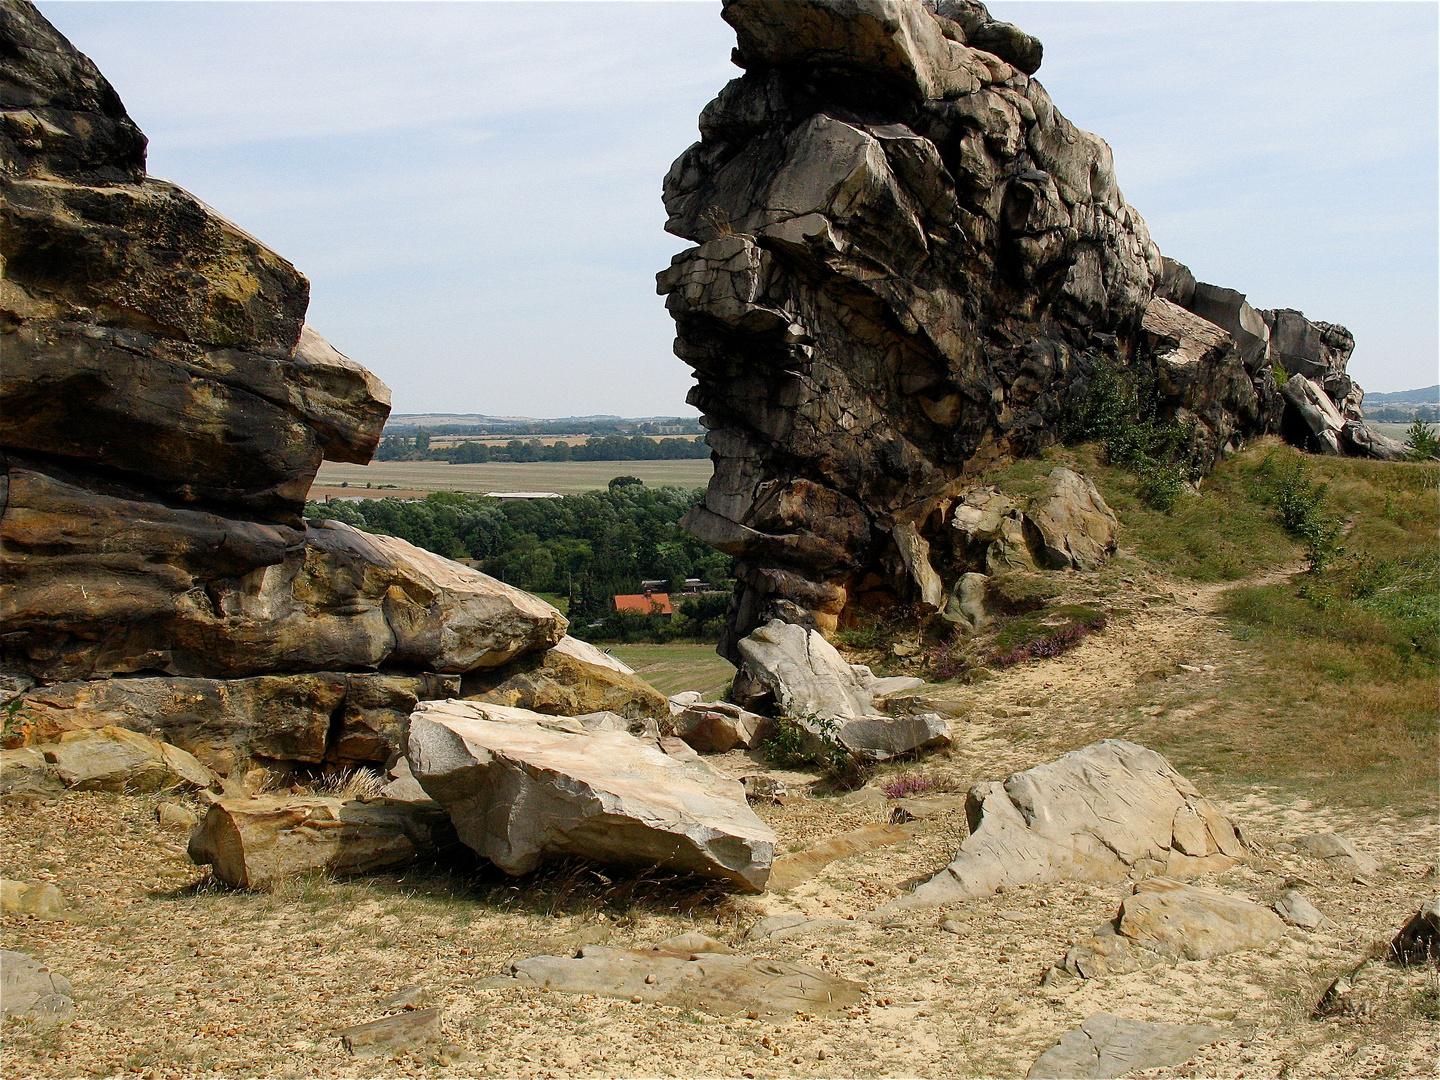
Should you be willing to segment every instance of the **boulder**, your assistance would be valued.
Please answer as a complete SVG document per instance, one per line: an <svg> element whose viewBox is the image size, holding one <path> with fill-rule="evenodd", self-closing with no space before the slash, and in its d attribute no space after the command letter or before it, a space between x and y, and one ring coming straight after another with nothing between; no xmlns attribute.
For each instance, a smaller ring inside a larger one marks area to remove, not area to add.
<svg viewBox="0 0 1440 1080"><path fill-rule="evenodd" d="M738 645L741 661L731 696L744 707L769 707L802 723L809 719L836 721L853 719L873 713L873 696L866 688L863 680L818 631L776 620L754 631Z"/></svg>
<svg viewBox="0 0 1440 1080"><path fill-rule="evenodd" d="M63 895L57 887L50 883L15 880L8 879L0 882L0 908L7 912L30 914L42 917L51 917L63 913L65 907Z"/></svg>
<svg viewBox="0 0 1440 1080"><path fill-rule="evenodd" d="M1301 375L1291 375L1281 387L1280 391L1287 405L1302 421L1310 436L1305 448L1331 454L1343 453L1339 439L1347 421L1327 395L1322 387Z"/></svg>
<svg viewBox="0 0 1440 1080"><path fill-rule="evenodd" d="M615 949L595 945L585 946L573 957L539 956L511 963L508 973L519 986L546 987L554 991L636 1000L700 1009L722 1016L745 1015L775 1023L803 1012L818 1016L832 1016L863 999L865 986L809 966L718 951L709 944L694 950L691 942L674 940L648 949Z"/></svg>
<svg viewBox="0 0 1440 1080"><path fill-rule="evenodd" d="M670 714L667 700L625 664L591 644L567 635L548 650L529 653L503 667L476 671L465 677L463 697L552 715L571 716L604 711L613 712L630 719L663 719Z"/></svg>
<svg viewBox="0 0 1440 1080"><path fill-rule="evenodd" d="M209 864L216 879L234 888L268 890L289 879L317 873L345 876L369 873L439 855L455 845L454 831L444 811L434 804L379 800L353 800L324 796L260 796L220 799L213 803L189 840L189 857L198 865Z"/></svg>
<svg viewBox="0 0 1440 1080"><path fill-rule="evenodd" d="M75 1012L70 983L65 977L53 972L44 964L31 956L6 949L0 949L0 1008L6 1018L15 1017L43 1024L61 1023Z"/></svg>
<svg viewBox="0 0 1440 1080"><path fill-rule="evenodd" d="M1081 1026L1066 1032L1057 1043L1039 1056L1027 1073L1028 1080L1102 1080L1130 1075L1141 1070L1180 1065L1191 1059L1199 1048L1225 1038L1224 1030L1200 1025L1172 1025L1129 1019L1098 1011L1086 1019Z"/></svg>
<svg viewBox="0 0 1440 1080"><path fill-rule="evenodd" d="M449 811L462 841L509 874L524 874L552 856L576 855L602 862L668 867L716 879L744 892L762 891L774 856L775 835L749 809L741 784L686 765L652 744L616 731L589 731L576 721L471 701L422 703L410 719L405 751L414 775L427 792Z"/></svg>
<svg viewBox="0 0 1440 1080"><path fill-rule="evenodd" d="M870 716L848 721L840 725L835 735L841 745L860 761L880 762L915 753L940 749L950 745L949 722L936 713L920 713L904 717Z"/></svg>
<svg viewBox="0 0 1440 1080"><path fill-rule="evenodd" d="M702 753L724 753L738 746L744 749L755 749L766 738L773 727L773 721L728 702L690 704L671 717L676 735Z"/></svg>
<svg viewBox="0 0 1440 1080"><path fill-rule="evenodd" d="M979 572L967 572L958 578L948 598L942 614L946 620L964 628L968 632L974 633L990 623L991 619L986 609L985 600L989 577Z"/></svg>
<svg viewBox="0 0 1440 1080"><path fill-rule="evenodd" d="M1067 468L1057 467L1051 472L1041 493L1031 500L1026 512L1026 520L1033 526L1038 539L1037 561L1050 569L1096 570L1115 549L1118 530L1118 519L1105 502L1092 482Z"/></svg>
<svg viewBox="0 0 1440 1080"><path fill-rule="evenodd" d="M1283 936L1285 925L1278 915L1261 905L1163 878L1153 878L1136 884L1134 893L1121 904L1117 927L1119 933L1143 948L1170 959L1201 960L1243 949L1265 947Z"/></svg>
<svg viewBox="0 0 1440 1080"><path fill-rule="evenodd" d="M134 791L156 791L183 788L206 790L219 787L218 777L190 754L177 747L122 728L108 727L68 732L56 743L43 745L38 748L53 765L60 778L69 788L77 790Z"/></svg>
<svg viewBox="0 0 1440 1080"><path fill-rule="evenodd" d="M1186 877L1233 866L1247 851L1235 825L1160 755L1129 741L1110 739L1071 752L1052 762L1013 775L1002 783L977 784L968 794L966 810L971 832L950 865L897 904L903 908L933 907L992 894L997 888L1066 880L1111 880L1160 874Z"/></svg>
<svg viewBox="0 0 1440 1080"><path fill-rule="evenodd" d="M1341 874L1374 877L1380 872L1379 864L1361 851L1348 839L1333 833L1317 833L1299 837L1293 842L1298 851L1323 861L1330 868Z"/></svg>
<svg viewBox="0 0 1440 1080"><path fill-rule="evenodd" d="M159 825L189 829L198 824L199 818L190 808L180 803L168 801L164 801L156 805L156 817Z"/></svg>
<svg viewBox="0 0 1440 1080"><path fill-rule="evenodd" d="M1433 961L1440 965L1440 896L1424 903L1405 925L1391 942L1390 951L1395 961L1403 965L1415 965Z"/></svg>
<svg viewBox="0 0 1440 1080"><path fill-rule="evenodd" d="M42 798L54 797L64 791L66 785L53 766L38 749L31 747L0 750L0 801L7 802L13 799Z"/></svg>

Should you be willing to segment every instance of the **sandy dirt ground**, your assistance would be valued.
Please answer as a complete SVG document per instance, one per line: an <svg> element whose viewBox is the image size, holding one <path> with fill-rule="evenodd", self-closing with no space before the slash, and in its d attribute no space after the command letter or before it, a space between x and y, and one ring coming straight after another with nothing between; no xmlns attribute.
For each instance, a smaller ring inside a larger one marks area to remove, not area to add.
<svg viewBox="0 0 1440 1080"><path fill-rule="evenodd" d="M1089 981L1042 978L1073 942L1115 915L1124 884L1073 883L1017 889L947 909L908 913L879 925L864 916L948 863L966 830L958 809L923 823L903 842L833 862L788 891L749 898L689 898L669 888L637 889L621 904L578 871L563 890L523 880L506 889L491 872L441 866L342 882L299 880L267 895L218 890L185 856L186 831L157 824L154 798L72 793L53 801L4 808L3 875L58 884L71 906L63 920L5 915L3 945L41 957L74 984L79 1019L48 1031L6 1022L3 1076L532 1077L1017 1077L1063 1032L1098 1010L1142 1020L1213 1024L1227 1033L1185 1065L1143 1072L1144 1077L1435 1077L1437 1070L1436 971L1372 964L1366 973L1369 1014L1314 1021L1309 1014L1329 982L1391 936L1436 888L1437 821L1433 808L1403 812L1308 802L1263 783L1229 784L1195 767L1187 770L1204 792L1227 806L1254 845L1253 861L1200 882L1266 904L1294 886L1329 918L1316 932L1292 929L1273 947ZM1224 699L1232 680L1264 677L1214 613L1223 586L1175 586L1140 574L1117 582L1127 613L1067 655L1006 670L980 685L939 691L955 715L953 748L914 767L956 791L1039 763L1098 738L1120 733L1139 740ZM566 955L585 944L646 944L695 929L755 955L806 963L866 984L866 999L836 1018L799 1017L777 1024L649 1004L490 984L511 960L539 954ZM383 1015L387 997L416 985L445 1010L445 1042L414 1053L365 1060L346 1055L334 1032ZM756 807L778 832L783 853L890 818L887 807L851 808L795 773L787 802ZM1329 829L1348 836L1384 870L1363 882L1286 848L1296 836ZM783 940L745 940L761 917L789 912L839 921ZM753 756L730 753L710 760L736 776L758 768Z"/></svg>

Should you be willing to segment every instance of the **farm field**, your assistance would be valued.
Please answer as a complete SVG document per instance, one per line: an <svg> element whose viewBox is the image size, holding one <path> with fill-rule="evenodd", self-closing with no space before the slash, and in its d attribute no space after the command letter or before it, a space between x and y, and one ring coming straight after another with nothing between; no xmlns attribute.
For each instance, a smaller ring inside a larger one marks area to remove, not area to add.
<svg viewBox="0 0 1440 1080"><path fill-rule="evenodd" d="M708 481L713 467L708 459L687 460L552 462L453 464L440 461L404 462L377 462L366 466L327 462L322 465L309 497L314 500L362 494L369 483L372 490L390 484L393 488L374 493L374 497L420 497L432 491L484 492L491 491L544 491L568 494L605 488L611 479L618 476L637 476L649 486L703 487Z"/></svg>
<svg viewBox="0 0 1440 1080"><path fill-rule="evenodd" d="M710 644L618 644L604 647L662 693L668 696L687 690L699 690L707 701L719 699L728 689L735 672L734 667L715 652L715 646Z"/></svg>

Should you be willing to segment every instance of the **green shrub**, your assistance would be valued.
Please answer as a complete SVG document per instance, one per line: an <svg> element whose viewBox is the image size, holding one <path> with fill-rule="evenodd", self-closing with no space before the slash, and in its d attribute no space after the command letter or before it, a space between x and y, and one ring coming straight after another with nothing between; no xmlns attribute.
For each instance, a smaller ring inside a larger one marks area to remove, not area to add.
<svg viewBox="0 0 1440 1080"><path fill-rule="evenodd" d="M1282 456L1272 453L1266 459L1257 474L1269 480L1269 497L1281 526L1301 541L1311 570L1316 573L1322 572L1338 553L1344 523L1328 512L1329 486L1323 483L1312 483L1309 478L1309 464L1295 454Z"/></svg>
<svg viewBox="0 0 1440 1080"><path fill-rule="evenodd" d="M1406 444L1411 461L1424 461L1440 459L1440 438L1437 434L1436 429L1416 418L1406 430Z"/></svg>

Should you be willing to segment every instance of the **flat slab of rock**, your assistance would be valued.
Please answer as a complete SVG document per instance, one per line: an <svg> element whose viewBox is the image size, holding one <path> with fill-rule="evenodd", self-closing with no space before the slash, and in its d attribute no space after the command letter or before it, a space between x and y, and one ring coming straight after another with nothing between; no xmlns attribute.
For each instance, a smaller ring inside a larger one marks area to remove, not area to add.
<svg viewBox="0 0 1440 1080"><path fill-rule="evenodd" d="M58 1023L68 1018L75 1010L70 983L66 978L51 971L45 964L25 954L9 950L0 950L0 1006L3 1010L3 1016L27 1018L44 1023Z"/></svg>
<svg viewBox="0 0 1440 1080"><path fill-rule="evenodd" d="M808 966L734 954L686 950L664 945L647 950L612 949L600 946L585 946L577 957L540 956L516 962L510 966L511 975L520 983L569 992L639 1000L702 1009L718 1015L754 1014L757 1019L781 1020L801 1012L829 1016L862 999L866 987Z"/></svg>
<svg viewBox="0 0 1440 1080"><path fill-rule="evenodd" d="M1221 1029L1198 1025L1172 1025L1133 1020L1098 1011L1086 1019L1081 1026L1065 1033L1057 1044L1039 1056L1027 1074L1028 1080L1106 1080L1124 1076L1138 1070L1182 1064L1193 1056L1198 1049L1226 1037Z"/></svg>
<svg viewBox="0 0 1440 1080"><path fill-rule="evenodd" d="M216 878L234 888L269 889L288 878L319 872L343 876L367 873L437 855L457 843L446 811L432 802L367 801L318 796L223 798L213 803L190 839L188 856L197 864L210 864Z"/></svg>
<svg viewBox="0 0 1440 1080"><path fill-rule="evenodd" d="M867 826L823 840L803 850L789 854L775 860L769 883L770 890L787 890L815 876L824 867L837 860L894 844L913 837L915 830L892 824L877 824Z"/></svg>
<svg viewBox="0 0 1440 1080"><path fill-rule="evenodd" d="M439 1006L408 1011L367 1023L343 1029L337 1033L347 1051L356 1056L388 1055L441 1040L443 1011Z"/></svg>
<svg viewBox="0 0 1440 1080"><path fill-rule="evenodd" d="M1243 949L1262 947L1280 939L1285 929L1282 919L1267 907L1207 889L1198 888L1161 877L1137 883L1134 893L1121 904L1118 926L1119 933L1142 947L1170 959L1201 960Z"/></svg>
<svg viewBox="0 0 1440 1080"><path fill-rule="evenodd" d="M997 888L1065 880L1112 880L1164 874L1172 878L1229 868L1246 852L1236 826L1159 754L1125 740L1104 740L998 782L978 785L969 792L966 810L972 831L949 866L895 905L904 908L931 907L992 894Z"/></svg>
<svg viewBox="0 0 1440 1080"><path fill-rule="evenodd" d="M1342 874L1357 874L1363 877L1372 877L1380 872L1380 867L1373 859L1359 850L1351 840L1333 833L1317 833L1301 837L1294 841L1295 847L1300 851L1315 858L1323 860L1328 867Z"/></svg>
<svg viewBox="0 0 1440 1080"><path fill-rule="evenodd" d="M724 881L745 892L763 890L774 858L775 835L747 805L743 785L668 755L655 744L618 731L588 731L577 721L476 702L423 702L411 717L406 747L411 770L424 789L449 811L462 841L508 873L525 874L553 855L577 855L598 861L645 866L665 866Z"/></svg>

